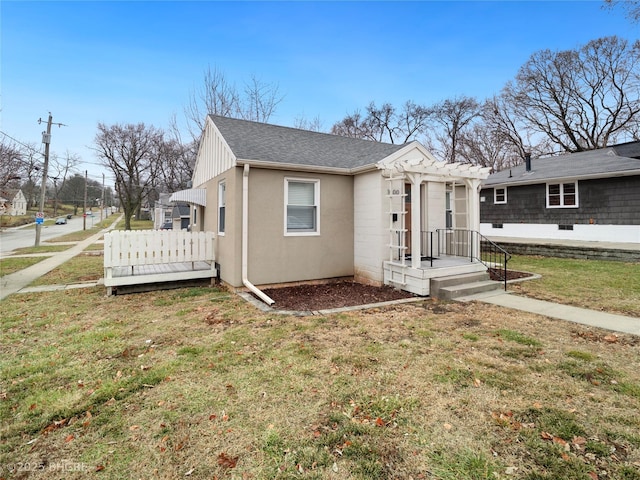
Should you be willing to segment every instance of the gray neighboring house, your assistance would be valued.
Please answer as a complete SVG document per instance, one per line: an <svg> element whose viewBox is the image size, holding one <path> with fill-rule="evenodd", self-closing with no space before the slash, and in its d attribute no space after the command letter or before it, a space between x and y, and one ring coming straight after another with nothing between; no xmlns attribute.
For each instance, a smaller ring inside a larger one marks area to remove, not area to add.
<svg viewBox="0 0 640 480"><path fill-rule="evenodd" d="M190 226L190 206L185 203L180 203L173 206L171 218L173 223L173 230L188 230Z"/></svg>
<svg viewBox="0 0 640 480"><path fill-rule="evenodd" d="M640 142L630 142L601 149L552 157L529 160L522 165L490 175L483 185L480 195L480 230L483 235L497 239L504 237L515 238L640 243Z"/></svg>
<svg viewBox="0 0 640 480"><path fill-rule="evenodd" d="M350 138L274 125L209 115L206 119L192 178L193 188L174 193L170 201L190 204L190 223L193 231L213 231L216 235L216 254L221 280L232 287L247 288L264 300L270 302L256 286L269 286L346 277L374 285L389 284L420 295L428 295L432 277L487 270L485 266L468 258L446 268L443 262L431 264L422 261L429 232L448 227L479 230L479 191L482 180L488 176L488 169L475 166L439 162L419 142L397 145Z"/></svg>

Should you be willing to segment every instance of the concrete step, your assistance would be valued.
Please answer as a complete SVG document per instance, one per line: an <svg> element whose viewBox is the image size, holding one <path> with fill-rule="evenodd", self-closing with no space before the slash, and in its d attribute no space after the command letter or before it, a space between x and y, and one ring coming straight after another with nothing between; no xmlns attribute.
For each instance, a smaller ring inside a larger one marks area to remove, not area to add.
<svg viewBox="0 0 640 480"><path fill-rule="evenodd" d="M430 296L436 298L444 299L448 300L471 296L487 292L502 290L505 287L503 283L490 280L488 271L456 275L431 279L430 286Z"/></svg>
<svg viewBox="0 0 640 480"><path fill-rule="evenodd" d="M504 288L504 283L490 280L483 280L481 281L476 281L468 283L463 283L442 287L437 291L437 298L447 300L456 299L462 297L466 297L482 293L500 290Z"/></svg>
<svg viewBox="0 0 640 480"><path fill-rule="evenodd" d="M483 271L479 272L469 273L433 278L430 281L430 296L436 298L443 298L440 294L441 289L464 284L469 284L477 282L488 281L489 279L489 275L487 271Z"/></svg>
<svg viewBox="0 0 640 480"><path fill-rule="evenodd" d="M431 279L431 287L440 288L458 284L463 283L471 283L477 281L489 280L489 272L485 270L480 272L468 273L435 278Z"/></svg>

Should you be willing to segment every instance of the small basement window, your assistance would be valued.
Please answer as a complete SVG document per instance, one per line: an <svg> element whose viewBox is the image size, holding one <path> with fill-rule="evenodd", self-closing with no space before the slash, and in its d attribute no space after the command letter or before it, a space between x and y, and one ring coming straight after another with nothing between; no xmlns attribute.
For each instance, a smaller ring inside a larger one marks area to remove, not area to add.
<svg viewBox="0 0 640 480"><path fill-rule="evenodd" d="M501 223L494 223L493 225L492 223L492 228L497 229L501 229L503 228L503 224Z"/></svg>
<svg viewBox="0 0 640 480"><path fill-rule="evenodd" d="M558 227L559 230L573 230L573 225L571 224L559 224Z"/></svg>

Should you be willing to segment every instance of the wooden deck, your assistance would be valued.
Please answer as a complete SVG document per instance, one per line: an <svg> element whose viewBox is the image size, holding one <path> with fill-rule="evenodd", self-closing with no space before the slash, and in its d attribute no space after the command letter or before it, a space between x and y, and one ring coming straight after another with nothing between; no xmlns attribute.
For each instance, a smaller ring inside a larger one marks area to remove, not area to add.
<svg viewBox="0 0 640 480"><path fill-rule="evenodd" d="M151 289L151 285L165 284L164 289L170 285L182 284L187 281L217 278L214 247L214 236L212 232L133 231L128 233L115 231L105 235L104 280L108 295L112 294L114 288L123 287L127 290L141 291Z"/></svg>

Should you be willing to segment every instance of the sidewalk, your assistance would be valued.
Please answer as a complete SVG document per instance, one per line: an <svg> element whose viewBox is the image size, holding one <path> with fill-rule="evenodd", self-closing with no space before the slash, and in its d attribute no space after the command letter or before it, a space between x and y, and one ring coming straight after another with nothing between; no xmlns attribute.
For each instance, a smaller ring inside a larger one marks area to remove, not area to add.
<svg viewBox="0 0 640 480"><path fill-rule="evenodd" d="M62 252L53 253L50 257L42 261L15 273L0 277L0 301L8 296L21 290L34 281L80 253L92 244L96 242L107 232L113 229L120 219L120 216L114 220L110 226L102 230L96 234L76 244L72 247ZM54 286L54 289L60 289L60 286Z"/></svg>
<svg viewBox="0 0 640 480"><path fill-rule="evenodd" d="M640 318L631 317L586 309L539 300L517 295L502 291L498 291L485 294L480 294L459 298L458 301L479 301L517 310L533 313L549 317L622 333L628 333L640 336Z"/></svg>

